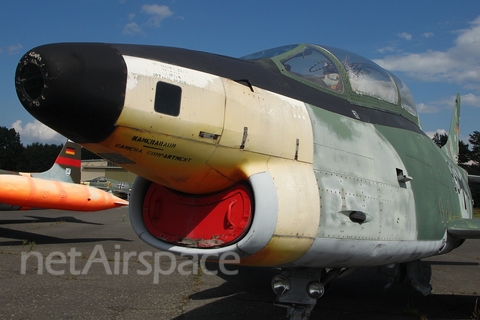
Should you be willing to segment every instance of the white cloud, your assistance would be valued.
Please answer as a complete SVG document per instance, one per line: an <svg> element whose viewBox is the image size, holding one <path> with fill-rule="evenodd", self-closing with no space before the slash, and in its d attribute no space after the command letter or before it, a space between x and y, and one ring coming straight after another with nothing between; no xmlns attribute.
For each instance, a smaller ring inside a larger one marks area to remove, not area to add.
<svg viewBox="0 0 480 320"><path fill-rule="evenodd" d="M464 95L461 96L461 103L467 105L475 107L480 107L480 96L475 95L471 93Z"/></svg>
<svg viewBox="0 0 480 320"><path fill-rule="evenodd" d="M123 33L126 34L132 35L137 34L142 34L143 32L139 25L136 22L132 21L124 26Z"/></svg>
<svg viewBox="0 0 480 320"><path fill-rule="evenodd" d="M433 104L429 103L425 104L426 103L418 103L417 105L416 103L417 111L420 113L435 113L439 112L440 108L437 106Z"/></svg>
<svg viewBox="0 0 480 320"><path fill-rule="evenodd" d="M421 113L431 113L429 114L441 112L439 111L444 110L452 110L454 106L456 97L455 95L451 95L453 96L448 96L438 100L427 102L429 103L420 103L416 104L418 112ZM470 103L465 103L465 102L462 95L462 105L465 105Z"/></svg>
<svg viewBox="0 0 480 320"><path fill-rule="evenodd" d="M394 52L398 51L397 50L395 46L391 45L390 46L386 46L378 49L377 51L381 53Z"/></svg>
<svg viewBox="0 0 480 320"><path fill-rule="evenodd" d="M404 32L397 35L399 36L399 37L406 40L410 40L408 41L412 40L412 35L408 33Z"/></svg>
<svg viewBox="0 0 480 320"><path fill-rule="evenodd" d="M159 27L162 21L167 18L172 16L173 12L170 10L168 6L162 5L153 4L149 5L147 4L142 6L142 12L143 12L151 16L149 20L147 21L147 25L157 27Z"/></svg>
<svg viewBox="0 0 480 320"><path fill-rule="evenodd" d="M12 125L12 127L16 132L20 134L20 137L23 144L29 144L33 142L50 143L56 143L54 144L63 143L67 139L65 138L55 131L46 126L37 120L35 120L22 126L22 121L17 119Z"/></svg>
<svg viewBox="0 0 480 320"><path fill-rule="evenodd" d="M434 33L430 32L426 32L421 35L425 38L429 38L434 36Z"/></svg>
<svg viewBox="0 0 480 320"><path fill-rule="evenodd" d="M390 55L382 59L375 60L376 63L389 70L406 72L409 76L426 81L442 81L459 84L468 88L480 90L480 16L471 22L468 29L459 30L453 46L445 51L437 51L431 50L420 53L407 53L396 55Z"/></svg>
<svg viewBox="0 0 480 320"><path fill-rule="evenodd" d="M431 131L425 132L430 139L432 139L434 137L435 133L437 133L441 135L446 134L448 134L446 130L444 129L438 129L435 131Z"/></svg>
<svg viewBox="0 0 480 320"><path fill-rule="evenodd" d="M141 7L141 12L149 16L148 20L144 23L139 24L135 21L136 17L135 13L130 13L128 17L129 22L124 26L123 31L124 34L134 35L137 34L145 34L142 27L153 27L158 28L161 24L164 19L171 17L173 13L168 6L163 5L151 4L146 4ZM183 20L183 17L179 17L179 18Z"/></svg>
<svg viewBox="0 0 480 320"><path fill-rule="evenodd" d="M128 16L128 20L131 21L125 25L123 29L123 33L126 34L131 35L138 34L142 34L144 33L140 26L134 21L134 20L136 16L134 13L130 13Z"/></svg>
<svg viewBox="0 0 480 320"><path fill-rule="evenodd" d="M428 114L438 113L442 110L448 109L449 110L453 109L455 102L456 96L452 95L444 98L426 103L420 103L416 104L417 110L419 113ZM480 107L480 96L470 93L461 95L461 105L464 106Z"/></svg>
<svg viewBox="0 0 480 320"><path fill-rule="evenodd" d="M7 49L9 54L15 54L24 47L22 45L18 43L19 44L13 45L9 45Z"/></svg>

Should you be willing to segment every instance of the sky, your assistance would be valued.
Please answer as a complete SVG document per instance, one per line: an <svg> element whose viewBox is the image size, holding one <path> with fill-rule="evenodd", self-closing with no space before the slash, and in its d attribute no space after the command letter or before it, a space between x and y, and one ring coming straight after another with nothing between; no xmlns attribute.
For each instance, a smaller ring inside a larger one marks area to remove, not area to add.
<svg viewBox="0 0 480 320"><path fill-rule="evenodd" d="M157 45L179 47L237 57L272 47L298 43L312 43L342 48L373 60L402 79L413 93L424 131L431 136L436 132L448 132L456 93L461 93L462 105L460 129L461 139L467 142L469 134L480 130L480 0L441 1L435 0L404 0L400 1L380 0L363 1L353 0L320 1L250 0L237 1L205 0L136 1L132 0L71 0L15 1L5 0L0 6L0 126L16 129L24 145L36 142L62 144L64 138L35 120L19 103L14 86L14 76L17 63L25 52L39 45L58 42L100 42Z"/></svg>

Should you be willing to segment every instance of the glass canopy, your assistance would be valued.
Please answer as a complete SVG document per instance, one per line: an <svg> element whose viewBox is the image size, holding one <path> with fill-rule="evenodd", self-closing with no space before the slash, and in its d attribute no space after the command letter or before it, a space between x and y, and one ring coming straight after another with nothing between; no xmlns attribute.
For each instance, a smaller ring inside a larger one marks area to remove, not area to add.
<svg viewBox="0 0 480 320"><path fill-rule="evenodd" d="M289 45L262 51L242 57L242 59L248 60L269 59L273 60L283 73L291 77L314 86L324 88L338 94L345 95L350 98L352 96L369 96L394 105L399 105L410 114L416 118L417 113L413 97L409 89L400 79L379 66L372 61L361 56L341 49L331 47L301 44L303 45Z"/></svg>

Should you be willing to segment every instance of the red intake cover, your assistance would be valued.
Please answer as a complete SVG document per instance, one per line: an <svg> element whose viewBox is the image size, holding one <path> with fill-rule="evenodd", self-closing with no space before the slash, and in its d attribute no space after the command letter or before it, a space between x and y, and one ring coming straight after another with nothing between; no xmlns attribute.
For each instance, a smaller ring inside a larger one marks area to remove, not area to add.
<svg viewBox="0 0 480 320"><path fill-rule="evenodd" d="M143 219L146 227L152 235L166 242L183 246L205 248L224 246L239 240L248 231L252 218L251 192L246 184L237 184L230 188L214 194L204 195L194 195L181 193L170 190L158 184L152 183L144 199L143 212Z"/></svg>

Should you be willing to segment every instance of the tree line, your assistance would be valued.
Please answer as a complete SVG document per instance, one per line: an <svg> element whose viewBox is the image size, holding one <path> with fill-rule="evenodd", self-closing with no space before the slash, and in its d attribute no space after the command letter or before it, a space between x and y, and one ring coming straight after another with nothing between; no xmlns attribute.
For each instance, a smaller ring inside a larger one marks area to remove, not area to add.
<svg viewBox="0 0 480 320"><path fill-rule="evenodd" d="M469 139L470 145L460 140L459 143L459 153L458 164L469 172L470 174L474 174L478 175L478 172L480 172L480 131L475 131L469 135ZM446 144L448 137L447 133L442 134L436 133L431 140L440 147Z"/></svg>
<svg viewBox="0 0 480 320"><path fill-rule="evenodd" d="M463 168L471 175L476 175L480 176L480 131L474 131L471 135L470 133L468 140L470 144L465 143L460 140L459 143L459 155L458 162L459 166ZM469 184L472 195L474 202L474 207L480 207L480 183L472 183ZM436 133L432 139L434 143L441 147L446 143L448 139L447 133L443 134Z"/></svg>
<svg viewBox="0 0 480 320"><path fill-rule="evenodd" d="M61 150L64 145L50 144L45 144L36 142L25 146L21 143L20 134L13 128L9 129L5 127L0 127L0 169L5 170L27 172L42 172L47 170L52 166ZM98 159L100 157L89 151L83 148L82 149L82 160L87 159Z"/></svg>

